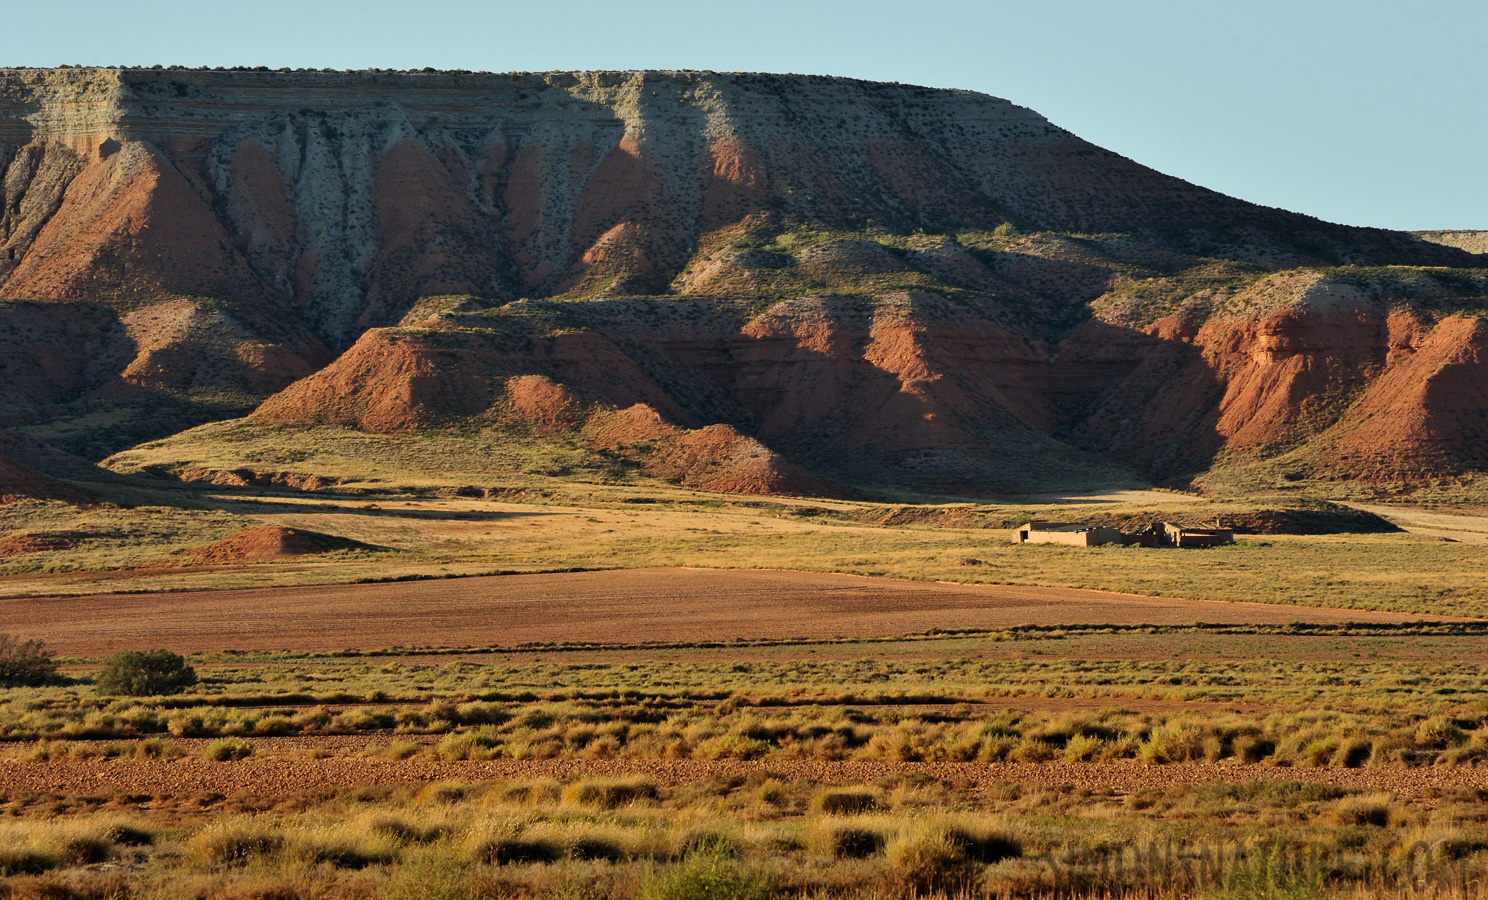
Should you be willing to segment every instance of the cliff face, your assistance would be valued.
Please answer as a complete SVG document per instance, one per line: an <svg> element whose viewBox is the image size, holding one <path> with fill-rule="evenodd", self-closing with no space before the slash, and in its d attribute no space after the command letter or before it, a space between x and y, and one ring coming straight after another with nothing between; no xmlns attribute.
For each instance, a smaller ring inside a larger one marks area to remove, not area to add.
<svg viewBox="0 0 1488 900"><path fill-rule="evenodd" d="M825 78L666 72L504 75L69 69L0 71L0 298L1 357L0 414L22 423L113 397L175 398L184 418L142 426L144 437L271 398L255 416L269 422L332 421L376 430L417 428L470 416L527 423L513 387L539 377L565 391L561 427L597 448L647 444L645 465L683 482L725 458L778 460L736 482L771 489L808 483L797 462L842 478L943 488L1016 488L1009 466L1051 482L1107 479L1124 466L1158 479L1200 471L1221 451L1268 455L1321 440L1372 460L1346 469L1359 478L1418 455L1425 467L1479 466L1451 446L1478 426L1437 421L1481 408L1480 335L1452 315L1483 307L1479 258L1401 233L1338 226L1244 203L1154 172L1085 142L1023 108L980 94ZM1458 282L1406 284L1360 265L1459 268ZM649 437L606 444L616 416L640 406L660 421ZM1432 420L1414 431L1376 435L1406 409ZM423 298L469 296L434 310ZM1371 274L1339 280L1325 265Z"/></svg>

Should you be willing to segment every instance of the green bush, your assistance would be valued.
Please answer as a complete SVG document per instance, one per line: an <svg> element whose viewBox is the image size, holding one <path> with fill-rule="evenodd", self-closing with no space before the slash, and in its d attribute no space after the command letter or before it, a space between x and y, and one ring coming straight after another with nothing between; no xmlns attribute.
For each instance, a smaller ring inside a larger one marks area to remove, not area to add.
<svg viewBox="0 0 1488 900"><path fill-rule="evenodd" d="M705 849L691 854L678 863L657 868L646 867L642 873L639 895L643 900L765 900L775 894L775 885L768 876L742 867L730 856Z"/></svg>
<svg viewBox="0 0 1488 900"><path fill-rule="evenodd" d="M193 668L185 664L183 657L168 650L160 649L143 651L125 651L105 659L104 668L95 683L99 693L130 696L154 696L178 693L198 682Z"/></svg>
<svg viewBox="0 0 1488 900"><path fill-rule="evenodd" d="M235 738L224 738L212 742L205 747L203 751L204 758L210 761L224 762L242 760L254 754L254 742Z"/></svg>
<svg viewBox="0 0 1488 900"><path fill-rule="evenodd" d="M45 684L55 676L57 665L51 652L46 650L43 642L38 639L20 640L9 634L0 634L0 685L8 686Z"/></svg>

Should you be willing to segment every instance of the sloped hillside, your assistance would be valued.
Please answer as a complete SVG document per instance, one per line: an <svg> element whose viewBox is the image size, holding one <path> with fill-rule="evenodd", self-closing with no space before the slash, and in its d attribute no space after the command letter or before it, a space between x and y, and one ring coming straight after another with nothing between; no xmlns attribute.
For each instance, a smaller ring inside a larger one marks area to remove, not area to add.
<svg viewBox="0 0 1488 900"><path fill-rule="evenodd" d="M95 458L207 421L252 413L254 427L333 425L387 434L474 426L501 429L701 490L827 494L880 489L983 493L1130 482L1418 484L1483 468L1482 257L1442 237L1346 227L1245 203L1163 175L1083 141L1029 110L980 94L828 78L689 72L527 74L70 69L0 71L0 298L0 421Z"/></svg>

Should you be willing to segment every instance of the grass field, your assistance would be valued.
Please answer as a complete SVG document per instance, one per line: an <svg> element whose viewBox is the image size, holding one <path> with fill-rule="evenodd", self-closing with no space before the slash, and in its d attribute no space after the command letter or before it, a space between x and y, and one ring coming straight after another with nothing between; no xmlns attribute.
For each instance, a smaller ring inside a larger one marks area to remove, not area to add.
<svg viewBox="0 0 1488 900"><path fill-rule="evenodd" d="M202 683L177 697L132 700L96 694L97 658L65 659L66 684L9 690L0 706L6 757L0 765L0 862L9 896L400 897L652 897L1149 896L1479 896L1488 861L1482 765L1488 758L1488 691L1481 677L1485 649L1479 626L1401 626L1028 629L886 640L529 648L476 652L395 650L352 654L199 654L191 657Z"/></svg>
<svg viewBox="0 0 1488 900"><path fill-rule="evenodd" d="M500 489L489 500L455 496L452 488L382 494L186 488L179 492L133 489L139 508L79 510L60 504L10 504L0 508L0 544L25 538L40 542L43 548L0 558L0 596L339 582L362 579L668 566L781 569L889 576L922 580L1082 588L1177 597L1468 616L1488 615L1488 563L1478 531L1435 526L1420 534L1242 535L1234 546L1194 552L1112 547L1086 549L1013 545L1007 525L1021 517L1076 520L1092 515L1144 514L1196 521L1237 507L1159 495L1101 505L1032 503L920 505L760 499L550 481ZM341 553L263 564L205 566L176 554L257 522L303 528L354 539L386 551ZM196 508L164 508L167 502Z"/></svg>
<svg viewBox="0 0 1488 900"><path fill-rule="evenodd" d="M535 444L482 444L482 436L327 438L317 430L275 433L212 425L188 484L148 477L180 447L138 447L91 487L119 505L83 508L34 501L0 505L0 629L43 638L64 654L57 683L0 689L0 898L638 898L1129 897L1133 898L1478 897L1488 894L1488 624L1463 617L1488 617L1488 527L1479 509L1370 507L1406 530L1321 534L1242 534L1235 545L1198 551L1013 545L1010 528L1023 519L1259 520L1298 501L1281 495L1226 500L1144 490L1072 497L812 499L751 498L684 491ZM102 695L97 680L108 652L159 646L186 651L201 681L166 698ZM263 561L184 556L255 524L355 539L366 548Z"/></svg>

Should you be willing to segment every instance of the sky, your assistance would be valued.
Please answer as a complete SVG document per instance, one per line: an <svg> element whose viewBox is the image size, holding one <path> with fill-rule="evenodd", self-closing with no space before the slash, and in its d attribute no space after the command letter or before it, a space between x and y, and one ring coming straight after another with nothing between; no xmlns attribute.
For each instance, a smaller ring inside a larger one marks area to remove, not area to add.
<svg viewBox="0 0 1488 900"><path fill-rule="evenodd" d="M982 91L1034 109L1059 126L1153 168L1244 199L1348 224L1405 229L1488 229L1488 0L1419 0L1407 2L1083 0L898 0L753 0L725 3L629 0L508 3L501 0L256 0L1 2L7 35L0 65L254 65L326 68L453 68L496 71L607 69L701 69L825 74Z"/></svg>

